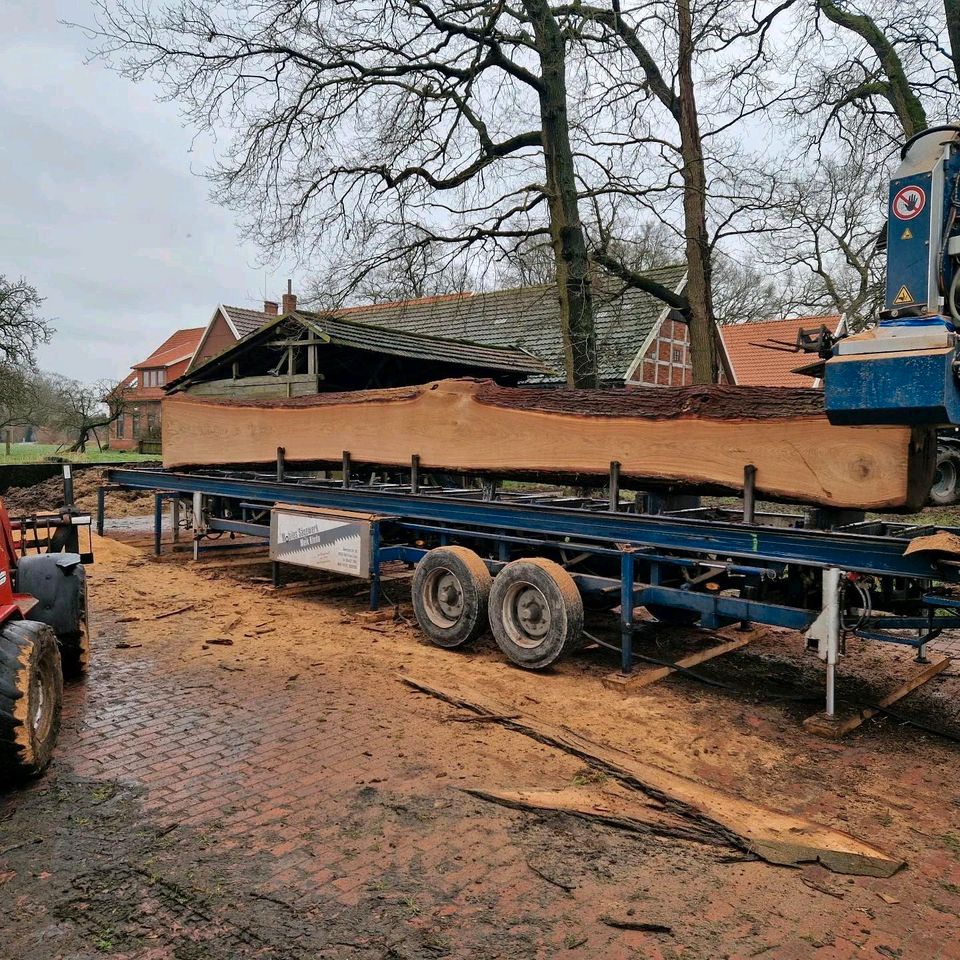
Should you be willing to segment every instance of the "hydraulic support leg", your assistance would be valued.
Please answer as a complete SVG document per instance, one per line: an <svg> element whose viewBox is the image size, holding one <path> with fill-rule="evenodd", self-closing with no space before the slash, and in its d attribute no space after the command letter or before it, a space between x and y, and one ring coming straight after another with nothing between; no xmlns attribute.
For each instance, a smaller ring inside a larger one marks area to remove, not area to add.
<svg viewBox="0 0 960 960"><path fill-rule="evenodd" d="M370 526L370 610L375 611L379 609L381 590L380 565L380 554L381 534L379 522L374 520Z"/></svg>
<svg viewBox="0 0 960 960"><path fill-rule="evenodd" d="M162 493L155 493L154 498L154 556L160 556L162 551L162 534L163 512L163 503L166 496Z"/></svg>
<svg viewBox="0 0 960 960"><path fill-rule="evenodd" d="M825 615L826 639L826 704L825 711L827 718L832 719L835 715L835 689L836 667L838 661L840 646L840 583L841 571L836 568L829 568L823 571L823 610Z"/></svg>
<svg viewBox="0 0 960 960"><path fill-rule="evenodd" d="M106 488L102 486L97 489L97 504L96 527L97 534L101 537L104 535L105 519L105 500Z"/></svg>
<svg viewBox="0 0 960 960"><path fill-rule="evenodd" d="M205 520L204 495L199 492L193 492L193 558L195 561L199 559L200 545L200 540L205 532Z"/></svg>
<svg viewBox="0 0 960 960"><path fill-rule="evenodd" d="M634 595L635 558L632 550L625 550L621 555L621 674L628 674L632 672L633 665Z"/></svg>

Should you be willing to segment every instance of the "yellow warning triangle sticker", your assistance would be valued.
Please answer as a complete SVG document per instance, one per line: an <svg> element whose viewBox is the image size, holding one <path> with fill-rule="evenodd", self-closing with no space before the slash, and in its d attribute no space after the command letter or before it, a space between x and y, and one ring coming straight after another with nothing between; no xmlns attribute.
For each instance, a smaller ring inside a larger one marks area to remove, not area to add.
<svg viewBox="0 0 960 960"><path fill-rule="evenodd" d="M908 240L913 239L913 234L909 227L904 230L901 239L904 240Z"/></svg>
<svg viewBox="0 0 960 960"><path fill-rule="evenodd" d="M911 304L915 302L911 294L905 284L900 289L893 301L893 305L900 305Z"/></svg>

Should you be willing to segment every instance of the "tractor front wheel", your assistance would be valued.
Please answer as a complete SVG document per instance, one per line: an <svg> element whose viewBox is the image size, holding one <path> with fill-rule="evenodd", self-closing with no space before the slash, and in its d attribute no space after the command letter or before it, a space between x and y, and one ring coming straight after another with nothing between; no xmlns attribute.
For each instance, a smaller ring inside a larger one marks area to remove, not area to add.
<svg viewBox="0 0 960 960"><path fill-rule="evenodd" d="M60 729L63 689L63 676L56 635L50 626L34 621L12 621L0 627L0 784L42 773L50 762Z"/></svg>
<svg viewBox="0 0 960 960"><path fill-rule="evenodd" d="M59 643L64 677L70 680L78 678L86 671L89 654L89 632L88 627L86 573L77 554L43 554L22 556L17 567L17 591L32 596L39 601L31 612L32 617L52 627Z"/></svg>

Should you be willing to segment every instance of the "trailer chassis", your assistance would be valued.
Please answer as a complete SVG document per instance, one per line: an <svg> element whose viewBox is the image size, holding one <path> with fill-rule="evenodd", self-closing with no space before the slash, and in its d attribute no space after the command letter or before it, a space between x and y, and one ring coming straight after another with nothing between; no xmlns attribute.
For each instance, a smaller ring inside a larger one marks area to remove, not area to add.
<svg viewBox="0 0 960 960"><path fill-rule="evenodd" d="M960 628L960 601L944 588L960 582L960 562L929 552L904 553L913 539L942 530L960 536L960 529L860 520L826 529L809 527L809 515L757 514L749 478L742 509L663 511L660 497L621 503L615 463L611 468L609 497L602 499L544 494L510 494L489 483L483 488L431 488L423 485L414 459L408 483L362 483L354 479L347 459L341 479L330 480L287 472L278 460L277 476L250 471L176 472L112 468L98 499L98 530L103 530L106 491L119 488L152 491L155 497L155 548L159 552L163 502L189 507L195 556L210 535L237 534L270 541L270 512L277 503L362 513L372 522L369 574L371 609L380 605L382 565L398 561L415 566L435 547L461 543L476 551L494 576L515 557L549 556L567 570L587 603L618 611L621 678L633 671L637 607L645 607L658 617L715 629L732 624L758 623L804 631L827 665L826 717L835 717L835 673L845 636L911 646L919 663L926 663L927 645L944 630ZM274 564L274 580L279 583L280 567Z"/></svg>

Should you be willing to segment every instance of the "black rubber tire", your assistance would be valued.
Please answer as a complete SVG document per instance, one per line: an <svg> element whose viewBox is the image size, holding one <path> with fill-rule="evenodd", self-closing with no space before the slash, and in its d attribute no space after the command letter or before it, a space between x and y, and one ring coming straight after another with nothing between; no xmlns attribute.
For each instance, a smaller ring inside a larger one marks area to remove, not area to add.
<svg viewBox="0 0 960 960"><path fill-rule="evenodd" d="M87 620L87 601L86 572L78 556L62 554L24 555L17 565L17 587L19 592L33 596L39 601L30 613L31 618L52 626L60 646L63 673L66 678L71 679L81 676L87 668L89 656L89 634ZM76 562L65 562L75 558Z"/></svg>
<svg viewBox="0 0 960 960"><path fill-rule="evenodd" d="M565 654L581 646L584 614L583 600L571 575L555 562L542 558L519 559L506 565L495 578L489 601L490 626L497 644L510 661L523 668L533 670L545 669ZM521 619L524 613L528 616L525 624Z"/></svg>
<svg viewBox="0 0 960 960"><path fill-rule="evenodd" d="M0 784L38 775L49 765L58 738L61 720L63 681L60 656L55 634L50 626L36 621L12 621L0 628Z"/></svg>
<svg viewBox="0 0 960 960"><path fill-rule="evenodd" d="M443 648L451 649L472 643L488 629L487 607L493 579L485 563L475 552L459 545L432 549L421 560L415 570L411 589L413 606L419 626L432 643ZM439 590L453 593L449 601L439 596ZM456 615L451 607L457 607Z"/></svg>
<svg viewBox="0 0 960 960"><path fill-rule="evenodd" d="M929 499L931 503L941 506L948 506L956 503L960 494L960 458L951 450L940 448L937 455L936 473L933 485L930 491Z"/></svg>

